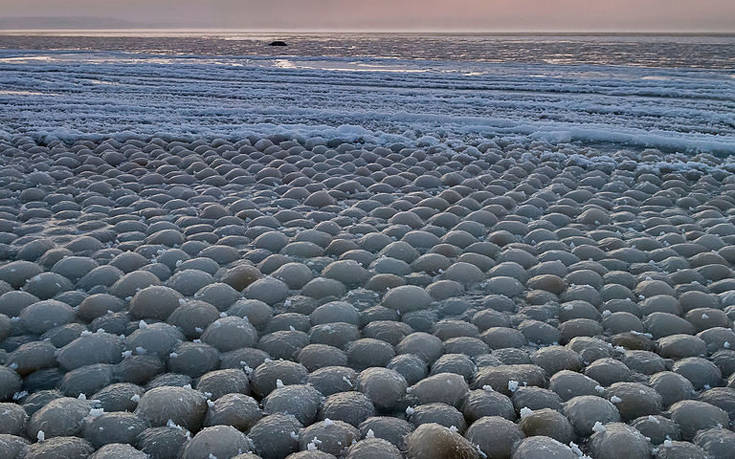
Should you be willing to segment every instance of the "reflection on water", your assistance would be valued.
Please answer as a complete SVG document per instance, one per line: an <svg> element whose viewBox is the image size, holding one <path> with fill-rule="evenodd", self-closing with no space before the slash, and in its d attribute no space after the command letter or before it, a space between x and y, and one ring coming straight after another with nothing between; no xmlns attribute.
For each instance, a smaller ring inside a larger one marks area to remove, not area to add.
<svg viewBox="0 0 735 459"><path fill-rule="evenodd" d="M44 93L35 91L17 90L4 90L0 89L0 95L24 96L29 96L44 95Z"/></svg>
<svg viewBox="0 0 735 459"><path fill-rule="evenodd" d="M293 69L297 68L292 62L286 59L276 59L274 62L274 66L278 68L289 69Z"/></svg>
<svg viewBox="0 0 735 459"><path fill-rule="evenodd" d="M50 55L24 55L22 56L16 56L10 57L0 58L0 63L28 63L32 61L43 61L50 62L56 58Z"/></svg>

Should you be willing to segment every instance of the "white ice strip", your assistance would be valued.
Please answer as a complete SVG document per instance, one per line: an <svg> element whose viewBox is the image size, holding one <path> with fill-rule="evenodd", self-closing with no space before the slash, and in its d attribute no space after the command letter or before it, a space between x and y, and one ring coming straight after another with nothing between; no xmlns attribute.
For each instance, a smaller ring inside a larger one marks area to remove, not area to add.
<svg viewBox="0 0 735 459"><path fill-rule="evenodd" d="M278 132L348 138L362 137L374 141L414 140L427 133L441 137L476 135L520 135L555 142L579 141L692 152L735 153L735 79L731 72L713 70L553 65L532 65L366 58L227 58L158 56L109 52L41 52L0 50L0 137L21 134L40 134L71 139L85 135L144 134L197 134L201 136L233 136Z"/></svg>

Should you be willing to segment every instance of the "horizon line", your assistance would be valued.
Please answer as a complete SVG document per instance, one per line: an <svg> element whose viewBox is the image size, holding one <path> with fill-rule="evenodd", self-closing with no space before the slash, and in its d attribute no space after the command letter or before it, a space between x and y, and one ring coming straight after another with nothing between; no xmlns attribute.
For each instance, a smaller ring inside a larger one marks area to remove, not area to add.
<svg viewBox="0 0 735 459"><path fill-rule="evenodd" d="M304 33L393 33L416 34L428 33L451 34L519 34L598 35L613 35L617 34L638 35L735 35L735 30L715 30L693 29L684 31L665 29L637 30L613 29L594 30L578 29L460 29L442 28L420 29L406 28L402 29L380 28L245 28L219 27L175 27L171 26L151 27L127 27L83 28L58 26L60 27L28 28L0 28L0 34L32 32L39 33L68 32L106 32L110 33L157 32L188 33Z"/></svg>

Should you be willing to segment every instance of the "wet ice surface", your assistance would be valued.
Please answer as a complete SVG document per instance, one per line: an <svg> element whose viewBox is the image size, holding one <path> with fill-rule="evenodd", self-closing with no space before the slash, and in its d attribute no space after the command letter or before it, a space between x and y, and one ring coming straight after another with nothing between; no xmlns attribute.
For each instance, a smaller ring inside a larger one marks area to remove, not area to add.
<svg viewBox="0 0 735 459"><path fill-rule="evenodd" d="M126 30L68 31L55 30L51 31L5 31L0 34L0 47L8 49L100 50L150 53L170 55L264 56L339 57L418 59L443 60L459 62L477 62L539 64L594 64L644 67L726 69L735 68L735 34L631 34L554 34L408 33L350 33L252 32L222 31ZM288 48L264 46L274 40L286 40Z"/></svg>
<svg viewBox="0 0 735 459"><path fill-rule="evenodd" d="M514 135L558 142L578 141L640 148L655 147L671 151L703 151L728 154L735 151L735 74L730 70L617 66L499 63L386 58L320 57L204 57L107 52L27 51L0 50L0 135L28 134L70 138L80 135L145 134L224 136L286 132L356 139L413 141L426 135L442 139Z"/></svg>

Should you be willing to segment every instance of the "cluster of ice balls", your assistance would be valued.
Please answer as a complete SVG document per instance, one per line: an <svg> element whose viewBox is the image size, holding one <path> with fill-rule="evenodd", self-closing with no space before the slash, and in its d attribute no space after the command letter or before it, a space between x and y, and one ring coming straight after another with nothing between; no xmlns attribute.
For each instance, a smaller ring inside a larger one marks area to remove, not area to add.
<svg viewBox="0 0 735 459"><path fill-rule="evenodd" d="M725 160L700 154L689 169L671 166L687 157L653 151L602 154L590 149L500 140L419 148L402 145L380 146L276 136L237 141L142 139L38 143L26 137L0 142L0 457L191 458L379 458L512 457L522 459L557 457L727 457L735 447L730 421L735 415L735 331L735 284L730 267L735 260L735 181Z"/></svg>

